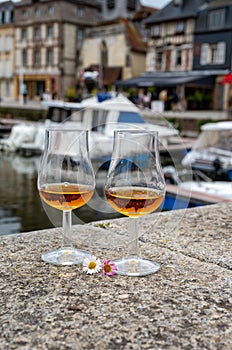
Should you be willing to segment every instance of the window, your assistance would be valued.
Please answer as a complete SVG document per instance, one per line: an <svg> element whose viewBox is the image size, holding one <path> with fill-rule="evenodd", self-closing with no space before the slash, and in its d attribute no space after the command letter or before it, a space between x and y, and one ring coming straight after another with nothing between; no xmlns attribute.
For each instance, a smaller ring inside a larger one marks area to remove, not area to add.
<svg viewBox="0 0 232 350"><path fill-rule="evenodd" d="M53 6L49 6L48 9L48 14L51 16L53 16L54 12L54 7Z"/></svg>
<svg viewBox="0 0 232 350"><path fill-rule="evenodd" d="M78 41L82 41L84 37L84 30L82 28L78 28L77 31L77 39Z"/></svg>
<svg viewBox="0 0 232 350"><path fill-rule="evenodd" d="M126 67L130 67L131 65L131 58L129 54L127 54L126 57Z"/></svg>
<svg viewBox="0 0 232 350"><path fill-rule="evenodd" d="M50 66L54 65L53 64L53 49L49 48L47 51L47 64Z"/></svg>
<svg viewBox="0 0 232 350"><path fill-rule="evenodd" d="M12 75L11 62L8 58L8 60L6 60L6 72L5 70L6 77L11 77Z"/></svg>
<svg viewBox="0 0 232 350"><path fill-rule="evenodd" d="M217 43L210 44L206 43L202 44L201 47L200 64L203 65L209 64L210 65L214 65L223 64L225 63L226 51L226 43L224 42L219 42Z"/></svg>
<svg viewBox="0 0 232 350"><path fill-rule="evenodd" d="M40 8L36 7L34 11L36 17L40 17Z"/></svg>
<svg viewBox="0 0 232 350"><path fill-rule="evenodd" d="M103 40L101 44L101 62L100 62L103 67L106 67L108 64L108 52L106 42Z"/></svg>
<svg viewBox="0 0 232 350"><path fill-rule="evenodd" d="M177 48L176 53L176 65L179 66L182 64L182 50L179 48Z"/></svg>
<svg viewBox="0 0 232 350"><path fill-rule="evenodd" d="M210 29L214 29L223 28L223 27L225 23L225 9L221 9L219 10L215 10L211 12L210 11L209 18L209 27Z"/></svg>
<svg viewBox="0 0 232 350"><path fill-rule="evenodd" d="M177 21L176 28L176 33L183 33L185 28L185 24L184 21L179 21L178 23Z"/></svg>
<svg viewBox="0 0 232 350"><path fill-rule="evenodd" d="M54 34L53 25L48 25L47 30L47 36L48 38L53 39Z"/></svg>
<svg viewBox="0 0 232 350"><path fill-rule="evenodd" d="M115 1L113 0L107 0L107 8L110 9L114 9L115 7Z"/></svg>
<svg viewBox="0 0 232 350"><path fill-rule="evenodd" d="M127 0L127 9L130 11L135 11L136 9L136 0Z"/></svg>
<svg viewBox="0 0 232 350"><path fill-rule="evenodd" d="M36 66L40 66L40 52L37 48L34 52L34 65Z"/></svg>
<svg viewBox="0 0 232 350"><path fill-rule="evenodd" d="M23 10L22 13L22 18L25 19L28 17L28 11L27 10Z"/></svg>
<svg viewBox="0 0 232 350"><path fill-rule="evenodd" d="M10 85L9 81L5 81L5 96L8 97L10 96Z"/></svg>
<svg viewBox="0 0 232 350"><path fill-rule="evenodd" d="M78 17L83 17L84 15L84 8L82 7L78 7L77 9L77 13Z"/></svg>
<svg viewBox="0 0 232 350"><path fill-rule="evenodd" d="M226 51L226 43L224 42L218 42L217 47L217 63L219 64L223 64L225 63Z"/></svg>
<svg viewBox="0 0 232 350"><path fill-rule="evenodd" d="M155 25L151 27L151 36L155 37L160 36L160 26L159 25Z"/></svg>
<svg viewBox="0 0 232 350"><path fill-rule="evenodd" d="M25 28L23 28L21 32L21 36L22 40L27 40L27 29Z"/></svg>
<svg viewBox="0 0 232 350"><path fill-rule="evenodd" d="M217 62L217 44L212 44L214 45L210 45L209 48L210 57L209 58L209 63L216 64Z"/></svg>
<svg viewBox="0 0 232 350"><path fill-rule="evenodd" d="M201 66L202 65L206 65L208 62L208 47L209 45L204 43L204 44L201 45L200 61Z"/></svg>
<svg viewBox="0 0 232 350"><path fill-rule="evenodd" d="M156 59L155 68L158 70L160 70L162 66L162 63L163 53L162 49L157 49L156 54Z"/></svg>
<svg viewBox="0 0 232 350"><path fill-rule="evenodd" d="M6 10L5 13L5 23L11 23L11 11L10 10Z"/></svg>
<svg viewBox="0 0 232 350"><path fill-rule="evenodd" d="M40 38L40 28L39 27L35 27L34 30L34 38L35 40L39 40Z"/></svg>
<svg viewBox="0 0 232 350"><path fill-rule="evenodd" d="M22 52L22 66L25 67L27 66L27 52L28 51L24 50Z"/></svg>
<svg viewBox="0 0 232 350"><path fill-rule="evenodd" d="M6 51L9 51L7 52L11 51L11 36L10 35L6 35Z"/></svg>

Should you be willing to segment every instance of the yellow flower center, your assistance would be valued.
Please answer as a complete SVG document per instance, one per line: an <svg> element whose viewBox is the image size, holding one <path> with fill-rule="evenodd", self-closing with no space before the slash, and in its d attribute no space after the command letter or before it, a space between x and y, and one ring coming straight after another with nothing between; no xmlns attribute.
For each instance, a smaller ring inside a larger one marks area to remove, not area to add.
<svg viewBox="0 0 232 350"><path fill-rule="evenodd" d="M107 273L111 272L111 266L109 265L105 265L104 267L104 271Z"/></svg>
<svg viewBox="0 0 232 350"><path fill-rule="evenodd" d="M88 268L91 269L92 269L96 268L96 264L97 266L96 262L92 261L88 264Z"/></svg>

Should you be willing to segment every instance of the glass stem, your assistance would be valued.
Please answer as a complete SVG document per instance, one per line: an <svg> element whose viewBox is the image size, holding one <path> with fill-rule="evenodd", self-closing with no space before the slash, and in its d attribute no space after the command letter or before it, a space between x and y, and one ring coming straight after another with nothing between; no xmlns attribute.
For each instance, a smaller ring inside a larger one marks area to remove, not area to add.
<svg viewBox="0 0 232 350"><path fill-rule="evenodd" d="M72 247L72 211L70 210L66 210L68 211L63 211L63 247Z"/></svg>
<svg viewBox="0 0 232 350"><path fill-rule="evenodd" d="M139 256L138 237L138 227L137 222L138 224L137 218L130 218L129 223L128 229L129 231L128 251L128 256L132 256L137 257Z"/></svg>

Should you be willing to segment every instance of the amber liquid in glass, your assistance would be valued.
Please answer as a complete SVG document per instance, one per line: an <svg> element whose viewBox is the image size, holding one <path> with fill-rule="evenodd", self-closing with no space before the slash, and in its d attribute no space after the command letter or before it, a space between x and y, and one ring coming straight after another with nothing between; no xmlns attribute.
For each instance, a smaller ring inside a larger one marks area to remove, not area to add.
<svg viewBox="0 0 232 350"><path fill-rule="evenodd" d="M137 217L148 214L156 210L161 204L164 198L164 194L158 195L156 190L151 188L137 187L121 187L106 189L105 192L108 201L111 206L117 211L125 215L132 217Z"/></svg>
<svg viewBox="0 0 232 350"><path fill-rule="evenodd" d="M44 202L53 207L60 210L71 210L76 209L82 206L89 201L92 196L94 192L93 187L87 185L69 184L64 183L62 184L50 184L43 187L39 190L40 195Z"/></svg>

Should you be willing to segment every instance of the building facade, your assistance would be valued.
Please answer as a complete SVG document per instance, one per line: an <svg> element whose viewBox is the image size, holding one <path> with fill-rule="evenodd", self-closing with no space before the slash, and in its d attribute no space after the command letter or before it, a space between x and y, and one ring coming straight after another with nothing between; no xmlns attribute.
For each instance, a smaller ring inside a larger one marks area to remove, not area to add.
<svg viewBox="0 0 232 350"><path fill-rule="evenodd" d="M141 74L145 69L146 44L143 40L135 25L130 21L126 19L121 19L111 23L107 22L106 24L98 26L93 29L87 29L85 40L83 42L81 53L81 60L84 64L84 69L86 70L90 67L96 67L100 75L100 85L108 85L114 83L115 80L122 79L126 79Z"/></svg>
<svg viewBox="0 0 232 350"><path fill-rule="evenodd" d="M0 98L5 100L9 100L14 98L15 94L14 77L15 53L14 48L14 27L13 23L14 19L14 10L13 12L14 5L12 1L8 1L0 4Z"/></svg>
<svg viewBox="0 0 232 350"><path fill-rule="evenodd" d="M100 0L102 7L102 14L103 20L114 20L119 18L123 18L132 19L135 13L139 11L140 10L142 6L140 1L138 0Z"/></svg>
<svg viewBox="0 0 232 350"><path fill-rule="evenodd" d="M195 26L194 45L193 66L193 70L211 72L216 74L213 103L213 107L216 109L220 109L227 110L232 107L232 90L230 84L221 84L221 82L226 73L230 72L231 68L232 46L232 0L226 0L220 1L218 0L213 0L215 1L208 2L197 11Z"/></svg>
<svg viewBox="0 0 232 350"><path fill-rule="evenodd" d="M149 29L149 38L146 62L146 71L157 72L188 71L192 69L193 55L193 44L195 21L195 16L199 6L205 1L199 0L194 1L188 0L174 0L162 9L153 14L146 22Z"/></svg>
<svg viewBox="0 0 232 350"><path fill-rule="evenodd" d="M26 87L28 98L32 99L41 97L45 92L55 97L63 98L70 87L75 86L77 68L79 63L79 56L80 50L84 36L85 27L94 26L99 19L100 8L97 1L45 1L47 0L37 1L23 0L15 4L14 16L15 20L15 65L16 87L16 97L22 95L22 86Z"/></svg>

